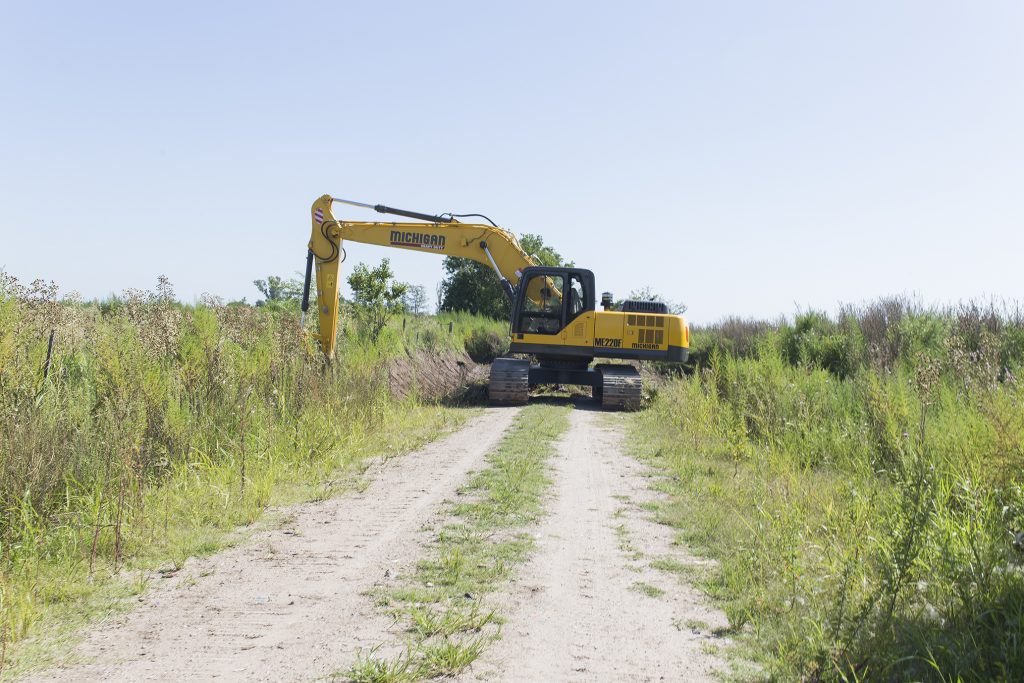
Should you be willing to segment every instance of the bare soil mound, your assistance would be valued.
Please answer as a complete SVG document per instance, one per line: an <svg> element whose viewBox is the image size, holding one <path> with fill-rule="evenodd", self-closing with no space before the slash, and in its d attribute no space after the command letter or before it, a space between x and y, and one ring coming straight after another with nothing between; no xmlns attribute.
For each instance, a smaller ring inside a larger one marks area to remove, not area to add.
<svg viewBox="0 0 1024 683"><path fill-rule="evenodd" d="M428 400L439 400L463 395L468 387L487 380L490 367L473 362L465 352L443 351L441 352L418 352L392 361L387 368L389 389L393 395L399 398L415 395Z"/></svg>

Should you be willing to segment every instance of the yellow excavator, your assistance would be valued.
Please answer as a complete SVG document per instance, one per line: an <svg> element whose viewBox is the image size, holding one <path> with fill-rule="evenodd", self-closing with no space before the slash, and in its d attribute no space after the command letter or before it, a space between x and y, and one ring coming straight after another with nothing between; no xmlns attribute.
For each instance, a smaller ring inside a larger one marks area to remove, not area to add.
<svg viewBox="0 0 1024 683"><path fill-rule="evenodd" d="M539 266L522 248L515 236L480 214L427 214L346 200L324 194L311 207L312 232L308 246L302 307L304 313L308 310L312 271L315 262L321 349L328 359L333 356L337 329L341 262L345 257L344 241L350 241L471 259L493 268L512 304L510 353L534 357L536 362L520 358L498 358L492 364L488 391L491 404L516 405L526 404L531 385L558 384L591 386L595 398L608 408L638 410L641 400L641 379L635 366L613 363L590 365L596 359L649 360L676 363L686 362L689 351L689 328L683 316L670 314L663 302L627 300L614 310L612 294L604 292L601 297L602 310L597 310L594 273L583 268ZM364 222L340 220L333 213L334 204L347 204L419 222ZM481 218L489 224L461 222L459 218Z"/></svg>

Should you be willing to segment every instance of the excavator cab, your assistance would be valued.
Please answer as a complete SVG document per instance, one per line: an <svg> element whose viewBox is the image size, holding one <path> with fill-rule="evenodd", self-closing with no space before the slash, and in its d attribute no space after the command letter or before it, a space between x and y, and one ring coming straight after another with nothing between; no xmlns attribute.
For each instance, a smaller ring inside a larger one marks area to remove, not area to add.
<svg viewBox="0 0 1024 683"><path fill-rule="evenodd" d="M513 306L512 331L513 336L525 334L558 335L575 319L585 312L595 310L595 282L593 273L588 270L573 268L539 267L530 267L523 269Z"/></svg>

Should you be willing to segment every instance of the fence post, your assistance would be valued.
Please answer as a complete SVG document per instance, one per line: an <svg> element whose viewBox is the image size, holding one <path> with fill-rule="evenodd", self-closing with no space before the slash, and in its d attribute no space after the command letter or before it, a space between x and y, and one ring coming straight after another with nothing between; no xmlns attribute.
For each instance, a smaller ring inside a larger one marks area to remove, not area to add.
<svg viewBox="0 0 1024 683"><path fill-rule="evenodd" d="M43 373L44 380L48 377L51 361L55 335L55 329L51 329L49 337L47 354L44 366Z"/></svg>
<svg viewBox="0 0 1024 683"><path fill-rule="evenodd" d="M450 336L453 332L453 321L449 321L448 328L448 332Z"/></svg>

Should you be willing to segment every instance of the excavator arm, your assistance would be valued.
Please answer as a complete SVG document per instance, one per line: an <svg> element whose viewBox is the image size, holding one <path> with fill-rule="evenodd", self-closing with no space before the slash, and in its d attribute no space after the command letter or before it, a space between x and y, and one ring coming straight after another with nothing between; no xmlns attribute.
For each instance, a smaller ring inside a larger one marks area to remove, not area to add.
<svg viewBox="0 0 1024 683"><path fill-rule="evenodd" d="M337 330L340 283L340 266L345 256L344 241L350 241L471 259L494 269L502 283L503 289L512 298L523 268L535 265L533 259L525 253L512 233L495 226L460 222L450 215L435 216L342 200L324 194L314 202L311 208L312 229L307 258L302 310L307 312L312 272L315 264L317 291L317 306L320 322L319 338L323 352L329 358L333 356ZM351 204L426 222L360 222L339 220L332 209L335 203Z"/></svg>

